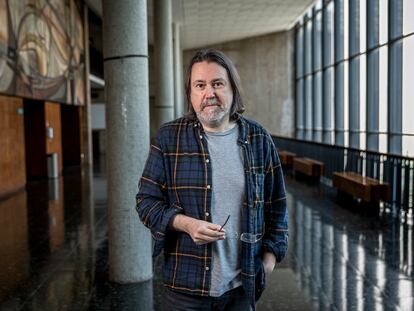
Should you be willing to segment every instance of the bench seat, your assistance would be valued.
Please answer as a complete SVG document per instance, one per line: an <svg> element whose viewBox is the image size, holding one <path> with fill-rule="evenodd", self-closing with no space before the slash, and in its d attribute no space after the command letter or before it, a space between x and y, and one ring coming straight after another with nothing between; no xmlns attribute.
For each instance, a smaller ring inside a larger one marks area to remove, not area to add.
<svg viewBox="0 0 414 311"><path fill-rule="evenodd" d="M368 177L365 177L357 173L353 172L334 172L332 180L334 187L341 191L349 194L360 199L365 202L378 202L381 200L385 201L388 200L389 192L389 185L386 183L381 183L379 180Z"/></svg>
<svg viewBox="0 0 414 311"><path fill-rule="evenodd" d="M292 167L293 163L293 160L296 156L296 154L285 150L279 150L278 153L280 161L283 167L287 168Z"/></svg>
<svg viewBox="0 0 414 311"><path fill-rule="evenodd" d="M297 172L299 172L309 177L314 178L319 178L319 177L324 175L324 163L313 159L304 157L305 158L299 158L295 157L293 160L293 169Z"/></svg>

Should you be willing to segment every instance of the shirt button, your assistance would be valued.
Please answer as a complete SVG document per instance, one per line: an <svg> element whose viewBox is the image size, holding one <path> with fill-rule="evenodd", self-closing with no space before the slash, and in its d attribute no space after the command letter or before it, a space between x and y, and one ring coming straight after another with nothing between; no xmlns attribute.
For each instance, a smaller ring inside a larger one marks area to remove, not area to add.
<svg viewBox="0 0 414 311"><path fill-rule="evenodd" d="M248 144L248 141L246 139L245 143Z"/></svg>
<svg viewBox="0 0 414 311"><path fill-rule="evenodd" d="M202 135L198 136L201 138L199 139L203 139L203 136Z"/></svg>
<svg viewBox="0 0 414 311"><path fill-rule="evenodd" d="M206 272L207 271L210 269L207 265L205 268Z"/></svg>
<svg viewBox="0 0 414 311"><path fill-rule="evenodd" d="M212 187L209 185L207 185L207 189L210 189Z"/></svg>
<svg viewBox="0 0 414 311"><path fill-rule="evenodd" d="M209 159L206 159L205 162L208 163L210 162Z"/></svg>
<svg viewBox="0 0 414 311"><path fill-rule="evenodd" d="M205 215L208 216L210 215L209 212L206 212Z"/></svg>

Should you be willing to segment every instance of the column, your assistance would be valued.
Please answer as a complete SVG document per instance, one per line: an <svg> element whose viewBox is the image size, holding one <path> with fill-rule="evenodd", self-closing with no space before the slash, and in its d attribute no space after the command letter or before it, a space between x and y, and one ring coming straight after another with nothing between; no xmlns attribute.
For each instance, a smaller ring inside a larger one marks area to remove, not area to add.
<svg viewBox="0 0 414 311"><path fill-rule="evenodd" d="M304 139L304 76L304 51L303 47L304 43L304 27L302 21L296 25L296 44L295 42L296 48L296 92L295 99L296 103L295 107L296 111L295 113L296 121L295 119L296 135L296 139Z"/></svg>
<svg viewBox="0 0 414 311"><path fill-rule="evenodd" d="M150 233L139 221L135 208L135 196L137 192L137 183L143 169L149 149L149 95L148 62L147 15L146 0L121 0L115 1L103 0L103 9L104 57L107 136L108 211L109 249L109 264L110 280L119 283L129 283L145 281L152 278L151 240Z"/></svg>
<svg viewBox="0 0 414 311"><path fill-rule="evenodd" d="M322 8L316 8L313 17L313 64L314 68L313 89L313 141L320 142L322 141L322 117L323 113L322 108L322 90L323 92L322 83Z"/></svg>
<svg viewBox="0 0 414 311"><path fill-rule="evenodd" d="M388 123L388 140L388 152L395 154L402 154L402 98L402 88L403 82L402 78L403 66L402 62L403 54L403 45L401 37L403 33L403 0L395 0L393 1L389 1L389 47L389 86L388 109L389 114Z"/></svg>
<svg viewBox="0 0 414 311"><path fill-rule="evenodd" d="M174 92L173 53L172 24L172 9L171 0L156 0L154 3L154 37L155 64L156 88L155 101L154 116L151 116L151 127L152 131L157 130L161 124L170 121L174 118Z"/></svg>
<svg viewBox="0 0 414 311"><path fill-rule="evenodd" d="M327 144L334 144L334 75L334 2L330 1L323 9L322 23L323 25L323 48L322 52L323 58L323 75L322 79L323 87L322 98L323 96L322 105L322 124L323 130L322 141Z"/></svg>
<svg viewBox="0 0 414 311"><path fill-rule="evenodd" d="M304 61L305 74L304 87L304 107L304 112L305 140L312 140L313 124L312 125L313 117L313 98L312 94L313 90L313 61L312 38L312 27L313 29L312 13L310 12L305 16L304 33L304 54L305 52Z"/></svg>
<svg viewBox="0 0 414 311"><path fill-rule="evenodd" d="M380 59L379 42L379 0L368 0L367 5L367 47L368 51L367 56L367 132L367 149L373 151L378 151L379 147L379 63Z"/></svg>
<svg viewBox="0 0 414 311"><path fill-rule="evenodd" d="M93 162L92 134L92 123L91 100L91 89L89 77L90 73L90 64L89 41L89 29L88 12L88 8L85 3L84 8L84 39L85 61L85 105L83 108L82 118L81 122L83 123L82 128L82 134L84 142L82 147L83 151L83 155L82 162L87 164L89 167L90 173L92 172Z"/></svg>
<svg viewBox="0 0 414 311"><path fill-rule="evenodd" d="M360 58L359 54L360 50L360 32L359 21L360 17L359 2L358 0L349 0L349 59L350 57L349 66L349 147L360 149L360 75Z"/></svg>
<svg viewBox="0 0 414 311"><path fill-rule="evenodd" d="M335 95L334 93L335 101L335 145L345 146L345 120L344 116L345 96L345 77L344 79L345 71L345 32L349 31L345 28L344 5L344 0L335 0L334 24L334 30L335 34L334 37L335 47L334 51L335 57L335 77L334 81L335 85Z"/></svg>
<svg viewBox="0 0 414 311"><path fill-rule="evenodd" d="M175 90L174 94L175 102L175 118L182 117L186 110L185 103L183 95L183 67L182 54L180 32L182 26L178 23L174 23L174 86Z"/></svg>

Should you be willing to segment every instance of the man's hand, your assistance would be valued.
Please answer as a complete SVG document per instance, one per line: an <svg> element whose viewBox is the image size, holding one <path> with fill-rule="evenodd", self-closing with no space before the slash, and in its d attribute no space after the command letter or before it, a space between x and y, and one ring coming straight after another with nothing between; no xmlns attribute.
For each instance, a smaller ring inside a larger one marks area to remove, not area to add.
<svg viewBox="0 0 414 311"><path fill-rule="evenodd" d="M221 226L219 225L208 222L183 215L179 214L174 217L171 226L176 230L185 232L189 234L194 242L198 245L209 243L219 240L225 240L225 230L223 229L220 230Z"/></svg>
<svg viewBox="0 0 414 311"><path fill-rule="evenodd" d="M276 258L274 254L269 252L264 252L263 259L263 264L264 270L266 275L272 273L275 267L276 263Z"/></svg>

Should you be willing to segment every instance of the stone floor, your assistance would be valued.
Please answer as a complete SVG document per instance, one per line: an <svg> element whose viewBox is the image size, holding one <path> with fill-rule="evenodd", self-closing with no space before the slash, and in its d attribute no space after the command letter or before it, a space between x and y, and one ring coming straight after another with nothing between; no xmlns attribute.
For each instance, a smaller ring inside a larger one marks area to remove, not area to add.
<svg viewBox="0 0 414 311"><path fill-rule="evenodd" d="M96 161L93 178L88 178L87 172L77 169L66 170L63 178L53 181L40 181L28 183L27 190L0 201L0 310L162 310L162 286L160 278L160 258L154 262L154 280L141 284L119 285L108 282L106 208L106 183L105 172L102 162ZM290 216L290 246L287 258L268 279L267 289L258 303L258 310L414 310L413 226L392 218L386 210L378 213L355 207L337 205L335 191L326 186L299 181L287 173L286 178Z"/></svg>

